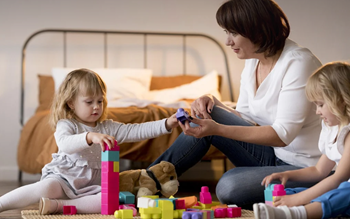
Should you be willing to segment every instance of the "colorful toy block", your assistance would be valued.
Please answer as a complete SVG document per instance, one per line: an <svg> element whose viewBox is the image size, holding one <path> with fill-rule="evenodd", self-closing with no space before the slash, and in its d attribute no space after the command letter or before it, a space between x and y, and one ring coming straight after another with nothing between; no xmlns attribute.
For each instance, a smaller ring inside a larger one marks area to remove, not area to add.
<svg viewBox="0 0 350 219"><path fill-rule="evenodd" d="M175 209L186 209L185 202L185 200L181 200L177 199L175 201Z"/></svg>
<svg viewBox="0 0 350 219"><path fill-rule="evenodd" d="M106 143L105 146L106 150L101 152L101 214L106 215L114 215L115 211L119 210L119 151L120 147L118 145L116 141L114 143L114 148L109 149Z"/></svg>
<svg viewBox="0 0 350 219"><path fill-rule="evenodd" d="M139 208L140 217L143 219L160 219L162 215L162 209L157 207L150 207L146 208Z"/></svg>
<svg viewBox="0 0 350 219"><path fill-rule="evenodd" d="M173 201L167 200L158 200L158 204L160 209L161 209L162 213L162 219L173 219L173 214L174 216L173 210L174 212L174 206L172 202Z"/></svg>
<svg viewBox="0 0 350 219"><path fill-rule="evenodd" d="M218 208L214 210L214 217L217 218L225 218L227 215L227 208Z"/></svg>
<svg viewBox="0 0 350 219"><path fill-rule="evenodd" d="M180 200L185 200L185 206L186 208L190 208L196 204L197 204L197 197L195 196L191 196L187 197L182 197L177 199Z"/></svg>
<svg viewBox="0 0 350 219"><path fill-rule="evenodd" d="M212 199L211 195L209 191L209 188L207 186L203 186L201 187L200 198L200 202L204 204L210 204L212 203Z"/></svg>
<svg viewBox="0 0 350 219"><path fill-rule="evenodd" d="M214 219L214 211L212 210L200 210L200 212L204 213L202 214L203 218L204 219Z"/></svg>
<svg viewBox="0 0 350 219"><path fill-rule="evenodd" d="M114 216L115 218L126 219L132 219L133 217L133 210L129 209L120 209L122 210L117 210L114 212Z"/></svg>
<svg viewBox="0 0 350 219"><path fill-rule="evenodd" d="M173 218L175 219L182 218L183 212L185 212L185 209L177 209L173 211Z"/></svg>
<svg viewBox="0 0 350 219"><path fill-rule="evenodd" d="M63 214L66 215L75 215L77 212L77 210L75 206L63 206Z"/></svg>
<svg viewBox="0 0 350 219"><path fill-rule="evenodd" d="M134 204L122 204L124 205L119 205L119 210L124 209L128 209L133 211L133 216L137 216L137 209L136 209Z"/></svg>
<svg viewBox="0 0 350 219"><path fill-rule="evenodd" d="M195 211L185 211L184 213L183 211L182 219L203 219L203 212Z"/></svg>
<svg viewBox="0 0 350 219"><path fill-rule="evenodd" d="M272 194L273 197L272 198L274 202L274 198L278 196L282 196L286 195L286 191L284 190L284 186L281 184L277 184L273 186L274 190L273 189Z"/></svg>
<svg viewBox="0 0 350 219"><path fill-rule="evenodd" d="M241 217L241 207L230 207L228 208L227 209L227 217L232 218L237 217Z"/></svg>
<svg viewBox="0 0 350 219"><path fill-rule="evenodd" d="M228 218L241 217L241 208L239 207L234 207L232 208L218 208L214 210L214 217L217 218Z"/></svg>
<svg viewBox="0 0 350 219"><path fill-rule="evenodd" d="M135 202L135 195L127 191L123 191L119 192L119 203L124 204L134 204Z"/></svg>
<svg viewBox="0 0 350 219"><path fill-rule="evenodd" d="M176 117L182 124L186 124L185 123L186 120L190 122L192 121L188 118L190 117L188 113L182 108L179 108L176 113Z"/></svg>
<svg viewBox="0 0 350 219"><path fill-rule="evenodd" d="M137 203L137 207L139 208L143 208L156 207L156 201L150 198L143 197L139 197Z"/></svg>
<svg viewBox="0 0 350 219"><path fill-rule="evenodd" d="M274 185L277 185L275 184L270 184L265 188L264 192L265 202L265 204L271 205L269 206L273 206L273 197L272 192L274 188Z"/></svg>

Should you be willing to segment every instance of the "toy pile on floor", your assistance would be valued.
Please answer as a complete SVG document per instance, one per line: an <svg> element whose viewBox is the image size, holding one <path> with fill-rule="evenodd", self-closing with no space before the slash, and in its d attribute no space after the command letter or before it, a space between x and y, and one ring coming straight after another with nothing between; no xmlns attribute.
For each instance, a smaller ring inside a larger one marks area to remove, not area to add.
<svg viewBox="0 0 350 219"><path fill-rule="evenodd" d="M189 219L202 219L225 218L241 217L241 208L236 206L229 206L220 204L220 202L213 202L207 186L202 186L200 194L200 201L197 201L197 197L193 196L178 198L173 197L167 198L160 198L156 195L152 196L139 197L137 200L137 204L138 212L134 205L135 196L128 192L120 192L119 199L120 206L118 211L117 209L114 214L115 218L119 218L123 219L132 218L139 215L143 219L153 219L157 218L168 219L174 219L178 218Z"/></svg>

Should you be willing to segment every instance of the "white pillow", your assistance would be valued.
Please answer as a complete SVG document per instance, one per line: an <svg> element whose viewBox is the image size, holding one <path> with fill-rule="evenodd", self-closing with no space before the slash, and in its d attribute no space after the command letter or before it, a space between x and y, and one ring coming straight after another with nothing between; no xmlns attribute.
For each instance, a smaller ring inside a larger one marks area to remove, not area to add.
<svg viewBox="0 0 350 219"><path fill-rule="evenodd" d="M133 69L123 68L113 69L100 68L96 69L90 69L99 74L106 84L107 88L107 100L110 101L122 98L132 98L145 99L150 88L150 84L152 75L152 70L148 69ZM77 68L52 68L52 74L55 85L55 91L57 91L59 87L65 78L68 73L76 69Z"/></svg>
<svg viewBox="0 0 350 219"><path fill-rule="evenodd" d="M158 101L166 104L175 102L182 99L196 99L205 94L212 94L221 101L221 96L218 90L219 80L217 71L213 70L213 71L206 75L188 84L185 84L177 87L165 89L157 90L153 90L149 92L148 97L149 100Z"/></svg>

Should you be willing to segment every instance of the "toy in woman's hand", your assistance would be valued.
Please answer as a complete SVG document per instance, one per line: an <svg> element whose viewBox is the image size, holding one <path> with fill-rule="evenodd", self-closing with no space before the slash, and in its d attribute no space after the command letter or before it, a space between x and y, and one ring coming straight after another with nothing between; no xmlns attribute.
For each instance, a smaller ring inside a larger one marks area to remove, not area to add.
<svg viewBox="0 0 350 219"><path fill-rule="evenodd" d="M179 183L177 179L177 175L175 170L175 166L171 163L165 161L161 161L161 162L149 168L150 169L129 170L121 172L119 177L119 191L128 191L132 193L138 197L145 196L153 195L159 192L166 197L170 197L171 195L175 195L178 190Z"/></svg>
<svg viewBox="0 0 350 219"><path fill-rule="evenodd" d="M183 124L185 124L185 122L186 120L190 122L191 122L189 114L182 108L179 108L176 113L176 116L179 121Z"/></svg>

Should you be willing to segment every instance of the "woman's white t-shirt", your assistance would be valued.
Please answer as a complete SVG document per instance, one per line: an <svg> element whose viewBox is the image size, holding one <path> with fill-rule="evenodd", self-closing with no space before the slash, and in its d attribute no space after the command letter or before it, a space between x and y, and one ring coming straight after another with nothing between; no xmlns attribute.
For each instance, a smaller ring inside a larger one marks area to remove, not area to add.
<svg viewBox="0 0 350 219"><path fill-rule="evenodd" d="M315 165L321 154L318 148L319 135L321 131L321 123L318 115L314 114L316 110L314 104L308 101L305 94L305 88L308 78L315 70L321 66L321 62L307 49L299 46L287 38L285 46L279 58L271 72L256 90L256 68L258 63L258 59L252 59L246 60L245 67L242 73L241 78L240 93L237 104L237 111L241 114L243 119L256 123L261 126L270 125L276 132L279 137L287 146L285 147L274 147L275 153L278 158L289 164L302 167L311 166Z"/></svg>

